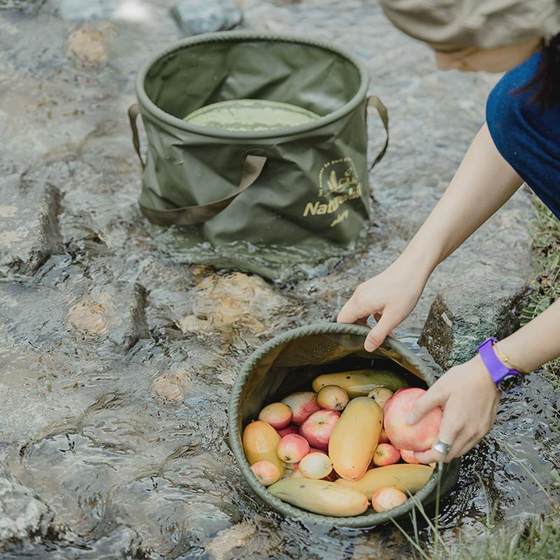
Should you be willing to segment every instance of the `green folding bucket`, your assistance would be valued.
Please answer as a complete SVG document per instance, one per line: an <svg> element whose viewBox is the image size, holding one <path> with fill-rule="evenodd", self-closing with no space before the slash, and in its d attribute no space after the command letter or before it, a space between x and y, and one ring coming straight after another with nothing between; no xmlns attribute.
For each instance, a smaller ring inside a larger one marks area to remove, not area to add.
<svg viewBox="0 0 560 560"><path fill-rule="evenodd" d="M258 416L258 412L268 403L277 401L295 391L310 389L313 378L322 373L370 368L373 360L377 367L399 371L412 386L428 387L435 381L436 365L428 356L414 352L404 344L390 337L373 353L366 353L362 346L369 330L366 326L331 323L321 323L291 330L274 338L253 353L244 365L234 385L229 405L229 435L231 448L242 473L253 492L270 507L286 516L300 521L339 527L368 528L409 515L420 504L427 507L446 494L456 482L459 465L458 459L442 468L437 467L427 484L401 506L384 513L367 512L361 515L352 517L330 517L308 512L284 502L270 494L254 475L245 456L242 443L243 428Z"/></svg>
<svg viewBox="0 0 560 560"><path fill-rule="evenodd" d="M378 97L367 97L368 80L363 64L337 47L307 38L240 32L227 32L188 38L155 57L140 72L137 82L138 103L129 109L134 145L142 164L142 190L139 204L146 218L159 225L184 227L175 240L178 248L183 247L191 262L206 262L250 270L276 280L284 269L300 264L312 264L330 257L343 255L365 236L371 212L367 156L367 107L376 107L387 131L388 115ZM225 111L207 116L208 107L236 102L265 104L264 111L272 115L283 109L274 126L232 127ZM143 157L137 126L137 116L141 114L147 138L146 161ZM389 136L379 143L382 149L371 165L382 159Z"/></svg>

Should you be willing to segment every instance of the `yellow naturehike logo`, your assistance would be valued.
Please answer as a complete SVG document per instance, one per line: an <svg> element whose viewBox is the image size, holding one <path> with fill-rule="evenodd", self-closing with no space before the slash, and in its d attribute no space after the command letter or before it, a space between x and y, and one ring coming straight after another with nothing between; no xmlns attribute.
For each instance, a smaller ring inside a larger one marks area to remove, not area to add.
<svg viewBox="0 0 560 560"><path fill-rule="evenodd" d="M322 168L319 174L319 198L313 201L308 201L305 205L303 213L304 217L336 214L329 227L334 227L349 217L348 209L338 212L346 202L362 196L362 186L358 178L353 162L350 157L346 157L328 162Z"/></svg>

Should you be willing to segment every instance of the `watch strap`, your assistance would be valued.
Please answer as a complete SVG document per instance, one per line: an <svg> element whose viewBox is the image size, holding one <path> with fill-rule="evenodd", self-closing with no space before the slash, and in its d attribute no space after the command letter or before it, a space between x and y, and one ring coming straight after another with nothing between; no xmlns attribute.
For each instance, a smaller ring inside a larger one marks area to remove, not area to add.
<svg viewBox="0 0 560 560"><path fill-rule="evenodd" d="M479 346L478 351L481 358L493 381L497 385L502 381L507 378L522 374L517 370L509 367L500 360L494 349L494 344L498 341L493 337L487 339Z"/></svg>

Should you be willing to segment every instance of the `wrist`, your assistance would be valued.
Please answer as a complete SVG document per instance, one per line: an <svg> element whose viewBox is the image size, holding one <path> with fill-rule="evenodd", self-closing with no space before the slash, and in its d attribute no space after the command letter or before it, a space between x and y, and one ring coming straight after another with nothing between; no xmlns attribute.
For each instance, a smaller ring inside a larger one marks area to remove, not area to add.
<svg viewBox="0 0 560 560"><path fill-rule="evenodd" d="M438 263L430 256L428 252L419 251L409 245L394 263L394 266L405 272L408 278L420 284L423 288Z"/></svg>
<svg viewBox="0 0 560 560"><path fill-rule="evenodd" d="M521 375L521 372L502 360L495 347L496 342L497 342L495 338L488 338L478 347L478 355L483 363L492 381L497 385L507 378Z"/></svg>
<svg viewBox="0 0 560 560"><path fill-rule="evenodd" d="M519 344L515 344L509 337L500 341L495 345L497 353L501 360L511 367L518 370L522 373L528 373L539 367L540 364L536 363L531 363L526 357L526 352L523 352L523 348Z"/></svg>
<svg viewBox="0 0 560 560"><path fill-rule="evenodd" d="M495 391L498 389L479 353L477 353L469 362L474 368L477 371L479 380L480 380L480 385L482 389L490 391Z"/></svg>

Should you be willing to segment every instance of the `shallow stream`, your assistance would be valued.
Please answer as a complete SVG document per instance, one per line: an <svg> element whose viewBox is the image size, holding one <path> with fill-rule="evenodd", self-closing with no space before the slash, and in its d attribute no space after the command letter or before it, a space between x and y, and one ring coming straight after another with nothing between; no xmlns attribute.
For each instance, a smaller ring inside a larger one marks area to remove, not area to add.
<svg viewBox="0 0 560 560"><path fill-rule="evenodd" d="M411 553L402 534L392 525L369 532L306 527L271 512L254 498L236 467L227 442L227 401L236 373L249 353L280 330L331 318L360 279L390 263L431 206L479 124L490 78L436 74L428 50L413 49L407 61L400 54L410 43L384 20L376 3L319 1L296 3L243 1L247 26L274 31L313 31L318 38L333 40L368 61L378 91L396 107L394 157L382 170L369 250L337 263L334 271L316 270L308 282L275 287L253 275L220 273L203 266L188 266L161 252L161 236L176 235L147 224L137 209L139 175L130 140L125 108L134 100L133 81L140 64L180 36L168 12L170 1L125 1L105 19L87 23L60 18L51 2L10 2L39 8L35 11L0 10L0 127L3 143L0 153L0 215L11 216L18 202L4 200L19 185L18 200L29 196L29 205L57 194L56 231L38 237L34 216L0 238L0 267L0 499L0 555L2 560L151 558L271 559L409 558ZM536 374L512 386L504 397L496 426L490 436L464 459L459 482L440 509L444 541L456 543L461 534L478 534L487 523L513 523L548 509L551 497L559 498L560 392ZM443 281L460 284L466 272L458 265L430 287L417 313L398 335L414 349L431 300ZM443 130L451 117L456 125L449 135L424 144L422 128ZM466 87L472 92L459 114L450 94ZM486 267L490 258L482 251L471 266ZM527 203L523 198L508 216L518 216ZM34 248L56 247L44 259ZM401 150L414 154L405 166ZM391 181L405 185L399 191ZM385 48L383 61L376 53Z"/></svg>

